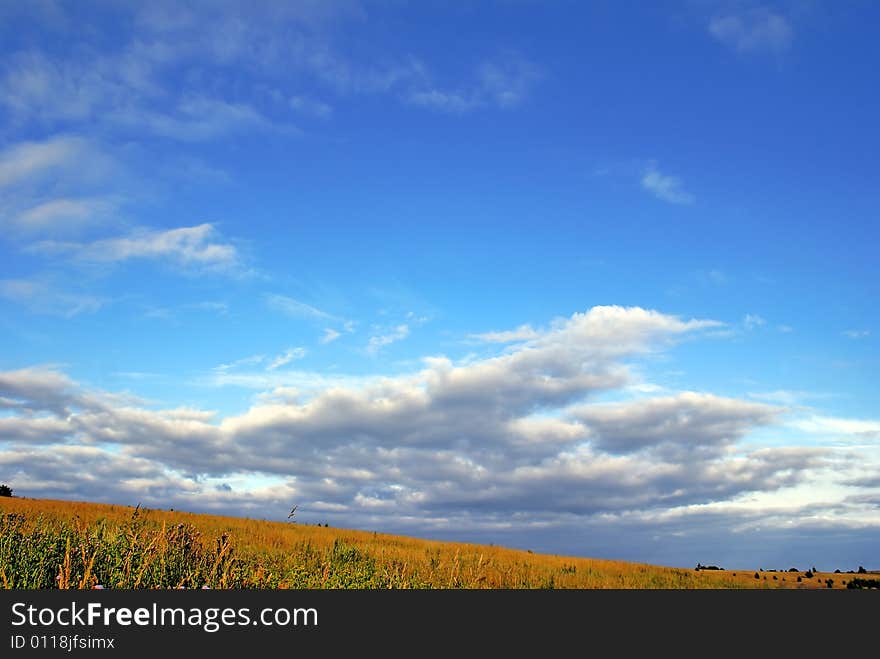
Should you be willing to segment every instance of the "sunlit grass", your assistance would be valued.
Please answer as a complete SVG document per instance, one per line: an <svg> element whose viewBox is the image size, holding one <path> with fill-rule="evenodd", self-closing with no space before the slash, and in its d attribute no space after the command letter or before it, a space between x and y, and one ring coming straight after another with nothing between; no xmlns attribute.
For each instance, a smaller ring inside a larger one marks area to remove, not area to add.
<svg viewBox="0 0 880 659"><path fill-rule="evenodd" d="M0 502L0 585L6 588L175 588L417 588L575 588L684 589L707 588L827 588L826 579L834 579L833 588L843 588L848 575L817 574L798 583L796 573L763 573L755 580L753 572L701 571L604 560L545 555L493 546L432 541L370 532L286 523L97 504L4 497Z"/></svg>

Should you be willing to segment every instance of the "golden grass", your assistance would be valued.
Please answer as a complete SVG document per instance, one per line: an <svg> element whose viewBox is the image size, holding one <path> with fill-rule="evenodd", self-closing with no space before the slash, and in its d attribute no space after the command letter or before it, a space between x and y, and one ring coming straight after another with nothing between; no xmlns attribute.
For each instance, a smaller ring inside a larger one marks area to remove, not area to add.
<svg viewBox="0 0 880 659"><path fill-rule="evenodd" d="M747 571L699 571L617 561L538 554L494 546L434 541L369 532L287 523L102 504L3 497L0 503L0 582L4 588L89 588L99 583L105 587L146 588L202 587L225 588L620 588L632 589L827 588L826 579L833 579L832 588L843 588L852 575L818 573L807 579L800 573L774 573Z"/></svg>

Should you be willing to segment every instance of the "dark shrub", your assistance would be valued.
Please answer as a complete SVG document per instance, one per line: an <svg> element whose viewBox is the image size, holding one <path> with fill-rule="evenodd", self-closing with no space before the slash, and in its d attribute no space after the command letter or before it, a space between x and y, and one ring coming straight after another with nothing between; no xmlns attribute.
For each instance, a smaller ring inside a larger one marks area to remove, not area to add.
<svg viewBox="0 0 880 659"><path fill-rule="evenodd" d="M13 497L13 490L6 484L0 484L0 496L7 497Z"/></svg>
<svg viewBox="0 0 880 659"><path fill-rule="evenodd" d="M847 589L876 589L880 588L880 580L874 579L852 578L847 584Z"/></svg>

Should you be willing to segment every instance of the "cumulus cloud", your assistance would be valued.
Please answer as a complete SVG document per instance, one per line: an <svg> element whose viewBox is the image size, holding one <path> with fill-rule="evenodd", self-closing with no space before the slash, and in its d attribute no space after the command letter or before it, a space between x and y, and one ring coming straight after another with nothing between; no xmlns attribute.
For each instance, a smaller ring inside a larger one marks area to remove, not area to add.
<svg viewBox="0 0 880 659"><path fill-rule="evenodd" d="M785 408L691 391L610 403L594 400L600 394L622 394L634 380L628 364L638 357L715 327L715 321L685 319L639 308L596 307L532 330L527 338L509 345L502 354L457 362L442 356L425 358L422 369L397 376L327 380L316 374L265 372L281 384L262 395L243 413L221 417L211 411L187 408L154 409L139 401L82 386L56 368L40 367L0 373L0 440L4 477L26 495L128 501L130 497L170 505L246 512L252 504L279 507L299 502L301 510L343 524L412 532L504 533L534 529L565 529L573 524L662 526L672 519L695 518L707 506L727 505L797 488L813 473L834 468L827 448L752 448L744 442L752 431L774 427ZM273 359L256 354L237 365L269 365L287 358L288 351ZM874 426L851 425L821 421L854 432L875 431ZM846 515L863 515L865 503L851 502ZM234 361L214 373L225 378L237 367ZM85 475L113 473L117 476L100 483ZM233 493L221 485L234 482Z"/></svg>
<svg viewBox="0 0 880 659"><path fill-rule="evenodd" d="M719 453L745 435L749 430L775 421L780 409L767 405L691 392L684 392L676 396L657 398L626 403L596 404L572 409L571 413L591 430L592 443L604 451L615 454L626 454L646 449L674 448L676 453L683 455L705 451Z"/></svg>
<svg viewBox="0 0 880 659"><path fill-rule="evenodd" d="M689 205L694 203L695 197L683 188L683 184L680 178L663 174L658 170L654 164L651 164L644 173L641 182L642 188L651 193L660 200L679 205Z"/></svg>
<svg viewBox="0 0 880 659"><path fill-rule="evenodd" d="M713 17L708 26L709 33L721 43L741 53L771 52L780 53L790 48L795 33L787 19L765 8L757 8L750 11Z"/></svg>

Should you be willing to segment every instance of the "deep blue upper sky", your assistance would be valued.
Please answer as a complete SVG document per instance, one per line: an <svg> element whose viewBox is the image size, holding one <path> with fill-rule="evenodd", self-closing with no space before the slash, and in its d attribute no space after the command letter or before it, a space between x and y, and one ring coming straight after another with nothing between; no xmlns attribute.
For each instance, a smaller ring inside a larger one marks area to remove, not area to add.
<svg viewBox="0 0 880 659"><path fill-rule="evenodd" d="M685 564L797 560L792 546L807 546L805 561L858 562L878 536L877 304L878 166L877 8L872 3L731 1L398 3L384 2L71 3L49 1L0 6L0 479L33 496L132 501L282 517L291 498L317 520L445 537L516 543L533 549ZM113 483L69 476L70 464L113 474Z"/></svg>

